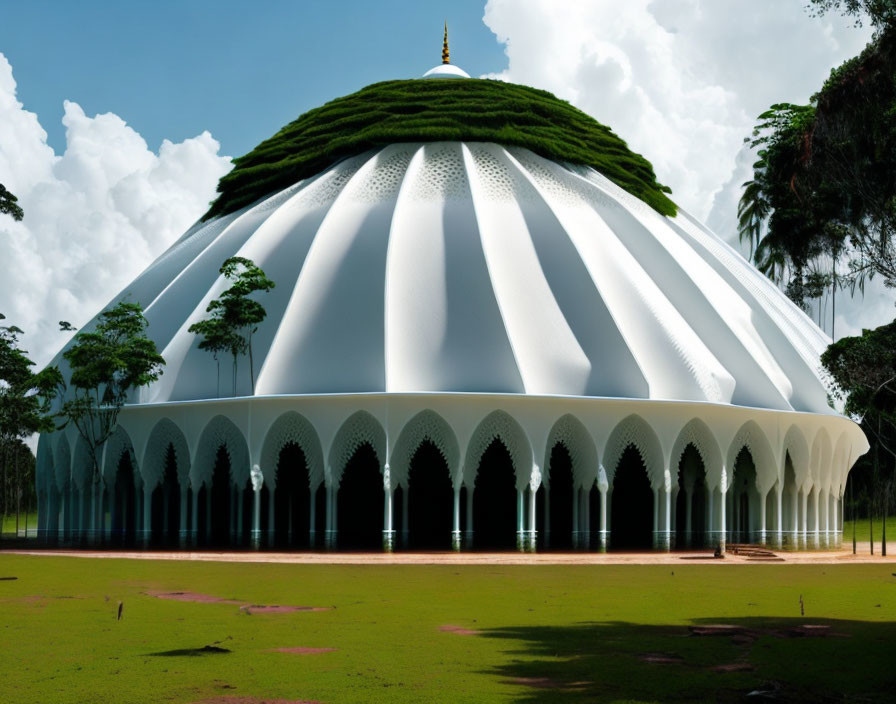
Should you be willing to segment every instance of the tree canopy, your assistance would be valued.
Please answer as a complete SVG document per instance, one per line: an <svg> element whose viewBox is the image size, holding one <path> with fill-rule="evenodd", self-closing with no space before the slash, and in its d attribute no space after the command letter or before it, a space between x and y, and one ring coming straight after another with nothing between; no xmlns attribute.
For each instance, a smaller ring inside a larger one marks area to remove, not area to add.
<svg viewBox="0 0 896 704"><path fill-rule="evenodd" d="M0 182L0 214L7 214L17 221L21 221L24 216L24 210L17 204L18 198L7 190L4 185Z"/></svg>
<svg viewBox="0 0 896 704"><path fill-rule="evenodd" d="M746 183L739 210L741 237L753 244L755 263L775 280L790 279L797 294L804 288L806 274L845 259L839 283L860 284L866 276L880 275L888 286L896 286L896 83L896 28L886 24L862 53L834 70L809 105L776 104L760 116L751 144L759 149L752 182Z"/></svg>
<svg viewBox="0 0 896 704"><path fill-rule="evenodd" d="M675 215L676 207L667 195L671 189L658 183L651 164L643 157L630 151L624 141L590 116L545 91L500 81L476 79L450 80L415 80L379 82L305 113L245 155L234 160L235 168L221 179L218 188L220 194L204 217L209 218L234 211L263 197L316 174L344 158L399 142L466 141L493 142L508 146L524 147L548 159L590 166L664 215Z"/></svg>

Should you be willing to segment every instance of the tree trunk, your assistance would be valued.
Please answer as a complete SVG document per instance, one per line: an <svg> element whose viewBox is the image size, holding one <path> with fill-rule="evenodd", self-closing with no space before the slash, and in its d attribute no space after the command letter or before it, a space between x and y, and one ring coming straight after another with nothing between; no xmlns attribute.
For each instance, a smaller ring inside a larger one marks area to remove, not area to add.
<svg viewBox="0 0 896 704"><path fill-rule="evenodd" d="M16 539L18 538L20 506L21 500L21 479L19 471L19 456L18 449L16 446L16 451L14 454L14 470L16 485L15 493L16 499L16 509L15 532Z"/></svg>
<svg viewBox="0 0 896 704"><path fill-rule="evenodd" d="M883 515L881 549L881 556L887 556L886 526L888 512L889 494L890 487L888 482L885 486L884 492Z"/></svg>
<svg viewBox="0 0 896 704"><path fill-rule="evenodd" d="M254 396L255 389L254 370L254 365L252 348L251 335L250 333L248 340L248 351L250 366L250 378L252 395Z"/></svg>

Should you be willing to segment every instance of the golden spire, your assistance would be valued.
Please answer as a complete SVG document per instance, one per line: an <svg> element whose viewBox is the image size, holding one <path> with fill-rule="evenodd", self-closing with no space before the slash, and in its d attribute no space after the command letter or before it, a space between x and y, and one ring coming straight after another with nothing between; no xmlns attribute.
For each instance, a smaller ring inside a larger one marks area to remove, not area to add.
<svg viewBox="0 0 896 704"><path fill-rule="evenodd" d="M447 26L447 21L445 22L442 55L442 64L450 64L449 55L448 35Z"/></svg>

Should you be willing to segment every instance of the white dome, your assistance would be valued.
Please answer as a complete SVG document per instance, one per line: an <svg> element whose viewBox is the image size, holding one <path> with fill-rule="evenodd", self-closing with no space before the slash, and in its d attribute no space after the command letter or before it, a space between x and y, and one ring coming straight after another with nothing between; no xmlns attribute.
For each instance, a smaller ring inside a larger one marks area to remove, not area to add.
<svg viewBox="0 0 896 704"><path fill-rule="evenodd" d="M121 294L143 303L150 333L167 361L163 377L142 395L143 402L215 398L217 392L216 365L187 328L205 316L205 308L227 285L217 270L233 254L253 259L277 284L261 298L269 314L253 338L257 395L383 392L475 392L698 401L831 414L817 362L829 340L795 305L730 247L688 215L665 218L588 167L555 164L528 151L488 143L395 144L348 160L241 211L196 225ZM237 395L251 395L247 361L241 359ZM229 361L223 360L221 389L229 392Z"/></svg>
<svg viewBox="0 0 896 704"><path fill-rule="evenodd" d="M428 79L435 78L471 78L465 71L454 65L450 64L439 64L426 72L422 77Z"/></svg>

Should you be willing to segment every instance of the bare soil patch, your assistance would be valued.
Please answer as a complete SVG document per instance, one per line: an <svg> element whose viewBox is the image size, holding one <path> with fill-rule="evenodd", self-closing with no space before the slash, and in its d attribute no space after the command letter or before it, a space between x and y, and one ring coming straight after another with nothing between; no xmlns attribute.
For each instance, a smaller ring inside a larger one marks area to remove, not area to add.
<svg viewBox="0 0 896 704"><path fill-rule="evenodd" d="M279 605L252 605L244 604L240 606L240 611L250 615L258 613L280 613L303 612L321 612L330 610L334 607L291 606Z"/></svg>
<svg viewBox="0 0 896 704"><path fill-rule="evenodd" d="M239 601L222 598L200 593L192 592L177 591L175 592L147 592L148 595L162 599L198 603L215 603L236 605L240 605L244 603Z"/></svg>
<svg viewBox="0 0 896 704"><path fill-rule="evenodd" d="M681 656L676 654L662 653L644 653L638 656L641 661L653 664L683 664L685 659Z"/></svg>
<svg viewBox="0 0 896 704"><path fill-rule="evenodd" d="M283 647L274 649L268 652L278 652L282 653L306 655L309 654L319 654L335 652L339 649L335 648L293 647Z"/></svg>
<svg viewBox="0 0 896 704"><path fill-rule="evenodd" d="M739 663L734 663L718 665L711 668L710 669L715 672L746 672L755 670L755 667L751 664L747 662L737 662Z"/></svg>
<svg viewBox="0 0 896 704"><path fill-rule="evenodd" d="M439 627L439 631L463 635L471 636L474 635L479 635L481 631L454 625L443 625Z"/></svg>
<svg viewBox="0 0 896 704"><path fill-rule="evenodd" d="M593 683L587 681L575 682L561 682L545 677L518 677L507 681L507 683L525 686L538 689L549 689L572 690L582 688Z"/></svg>

